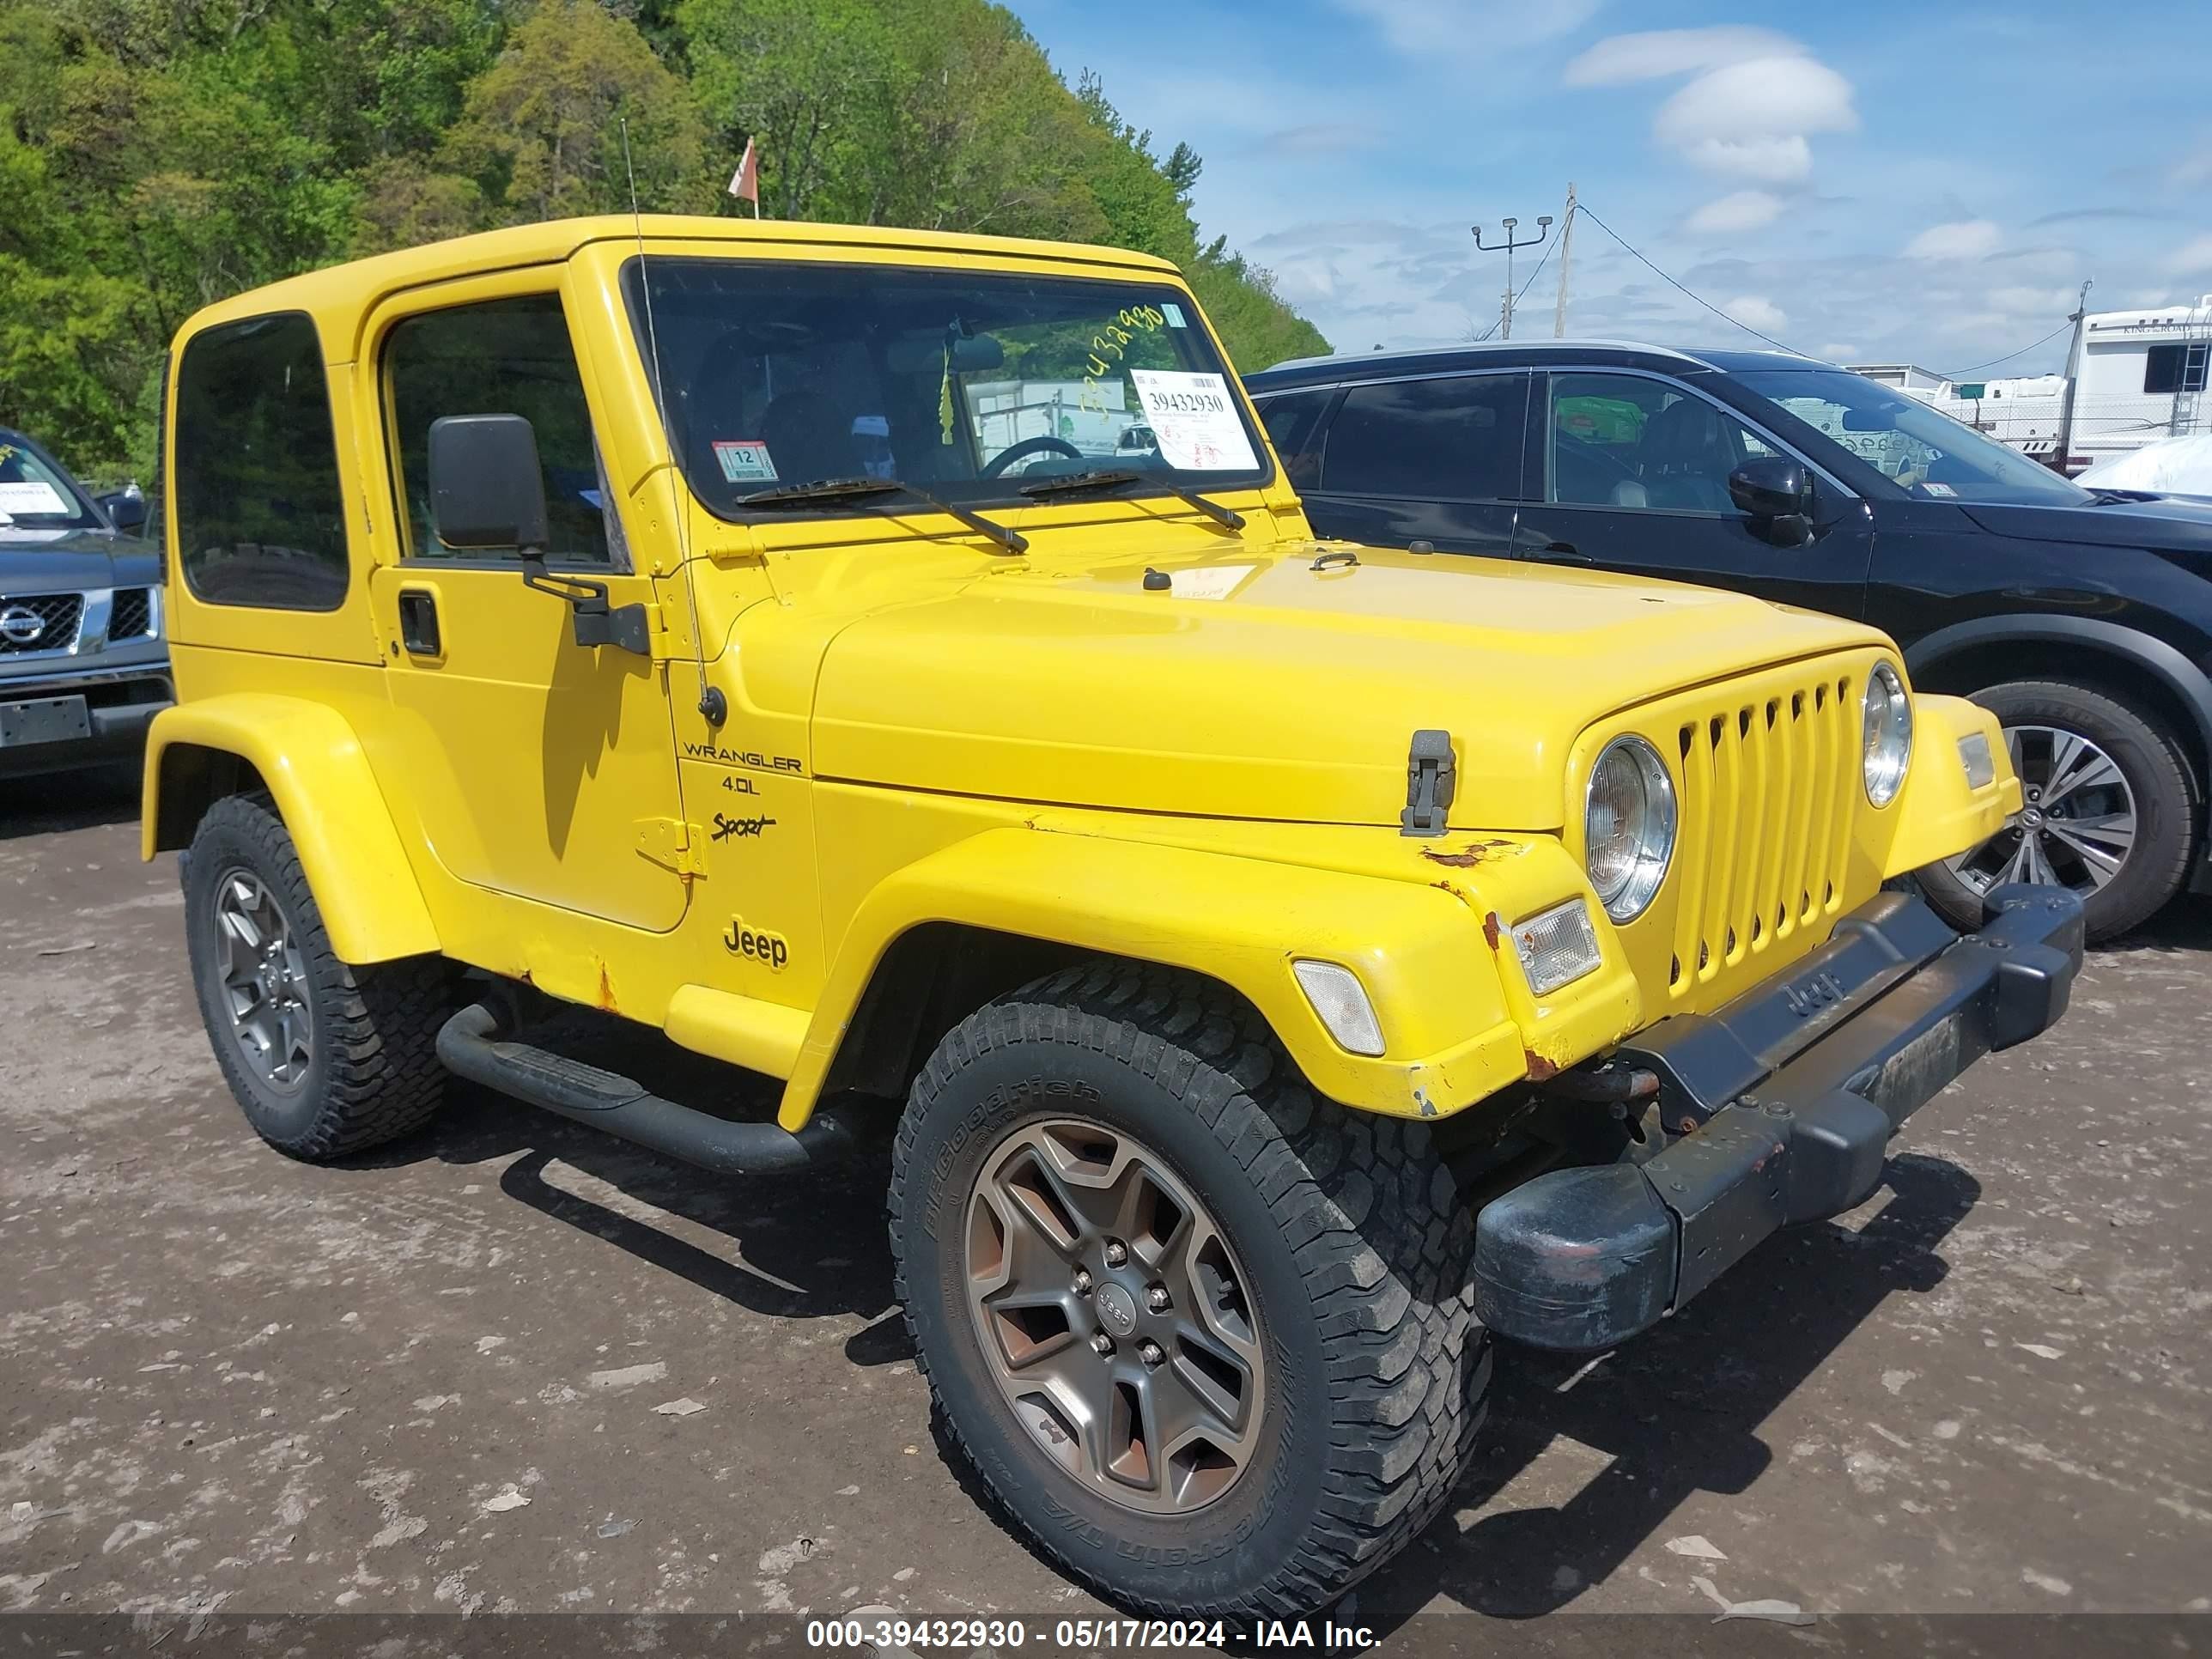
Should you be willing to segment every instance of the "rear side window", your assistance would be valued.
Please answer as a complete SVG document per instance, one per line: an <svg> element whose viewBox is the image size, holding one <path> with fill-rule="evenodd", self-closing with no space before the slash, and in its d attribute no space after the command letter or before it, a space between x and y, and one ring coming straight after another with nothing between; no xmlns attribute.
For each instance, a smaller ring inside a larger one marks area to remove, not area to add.
<svg viewBox="0 0 2212 1659"><path fill-rule="evenodd" d="M1331 494L1412 497L1440 500L1513 500L1519 493L1530 378L1525 373L1444 377L1354 386L1349 390L1328 430L1320 487Z"/></svg>
<svg viewBox="0 0 2212 1659"><path fill-rule="evenodd" d="M209 603L297 611L333 611L343 602L349 578L345 524L328 386L316 329L306 314L287 313L210 328L189 341L179 364L173 472L168 483L175 495L180 567L194 595Z"/></svg>
<svg viewBox="0 0 2212 1659"><path fill-rule="evenodd" d="M1319 483L1321 419L1334 392L1327 390L1290 392L1266 399L1256 405L1294 489L1313 489Z"/></svg>

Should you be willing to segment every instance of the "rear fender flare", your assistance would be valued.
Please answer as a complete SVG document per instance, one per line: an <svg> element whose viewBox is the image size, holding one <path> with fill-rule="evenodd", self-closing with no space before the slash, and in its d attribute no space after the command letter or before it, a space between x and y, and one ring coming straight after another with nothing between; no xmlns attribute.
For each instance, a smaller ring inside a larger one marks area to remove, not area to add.
<svg viewBox="0 0 2212 1659"><path fill-rule="evenodd" d="M142 856L185 848L208 806L225 792L212 761L232 757L251 767L271 797L293 842L337 955L349 963L363 964L437 952L441 940L359 736L342 716L325 704L279 695L231 694L179 704L159 714L149 727L144 766Z"/></svg>

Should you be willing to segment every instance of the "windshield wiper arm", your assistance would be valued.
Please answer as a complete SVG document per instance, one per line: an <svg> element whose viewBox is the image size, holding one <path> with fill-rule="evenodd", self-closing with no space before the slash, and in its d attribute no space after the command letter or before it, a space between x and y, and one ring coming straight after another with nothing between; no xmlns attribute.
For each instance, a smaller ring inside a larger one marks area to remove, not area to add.
<svg viewBox="0 0 2212 1659"><path fill-rule="evenodd" d="M898 494L914 496L989 538L1009 554L1026 552L1029 543L1020 533L972 511L946 501L915 485L901 480L858 477L820 480L751 492L737 499L737 506L775 506Z"/></svg>
<svg viewBox="0 0 2212 1659"><path fill-rule="evenodd" d="M1022 495L1035 497L1098 489L1113 489L1139 483L1157 487L1172 494L1225 528L1236 531L1246 523L1243 515L1169 478L1156 474L1125 469L1101 469L1049 477L1018 487Z"/></svg>

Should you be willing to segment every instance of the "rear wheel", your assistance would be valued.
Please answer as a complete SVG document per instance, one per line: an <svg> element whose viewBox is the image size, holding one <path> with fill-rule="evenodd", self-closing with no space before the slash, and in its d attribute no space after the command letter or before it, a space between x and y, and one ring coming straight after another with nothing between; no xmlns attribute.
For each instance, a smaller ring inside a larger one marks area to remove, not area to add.
<svg viewBox="0 0 2212 1659"><path fill-rule="evenodd" d="M2188 777L2174 740L2141 712L2106 693L2061 682L2014 682L1976 693L1973 700L1996 714L2023 789L2023 809L2013 824L1976 848L1920 872L1929 898L1955 926L1970 929L1981 923L1981 896L1996 884L2021 881L2066 886L2083 899L2087 933L2093 941L2113 938L2145 921L2172 896L2184 879L2194 834Z"/></svg>
<svg viewBox="0 0 2212 1659"><path fill-rule="evenodd" d="M442 1102L447 1074L434 1054L434 1035L453 1006L456 972L443 958L429 957L355 967L336 957L289 836L270 803L260 797L232 796L216 802L203 819L181 863L189 952L201 1011L218 1064L251 1125L271 1145L292 1156L315 1162L363 1151L426 1125Z"/></svg>
<svg viewBox="0 0 2212 1659"><path fill-rule="evenodd" d="M1468 1287L1473 1224L1422 1125L1354 1114L1315 1097L1249 1006L1211 983L1167 970L1101 961L1060 973L979 1012L949 1035L915 1083L900 1131L891 1193L892 1240L907 1318L944 1419L999 1503L1054 1562L1120 1603L1163 1615L1289 1616L1325 1606L1418 1534L1448 1497L1480 1422L1491 1358Z"/></svg>

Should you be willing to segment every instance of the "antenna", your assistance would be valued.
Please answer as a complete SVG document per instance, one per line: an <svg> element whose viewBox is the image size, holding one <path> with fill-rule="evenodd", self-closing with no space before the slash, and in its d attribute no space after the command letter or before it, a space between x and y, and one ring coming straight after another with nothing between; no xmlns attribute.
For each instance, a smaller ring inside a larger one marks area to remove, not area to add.
<svg viewBox="0 0 2212 1659"><path fill-rule="evenodd" d="M626 115L619 123L639 264L640 284L645 317L649 374L664 442L667 444L680 568L684 571L701 694L696 709L710 726L719 727L727 717L727 702L722 691L708 684L702 616L698 608L693 562L688 544L688 486L673 451L654 318L652 292Z"/></svg>

